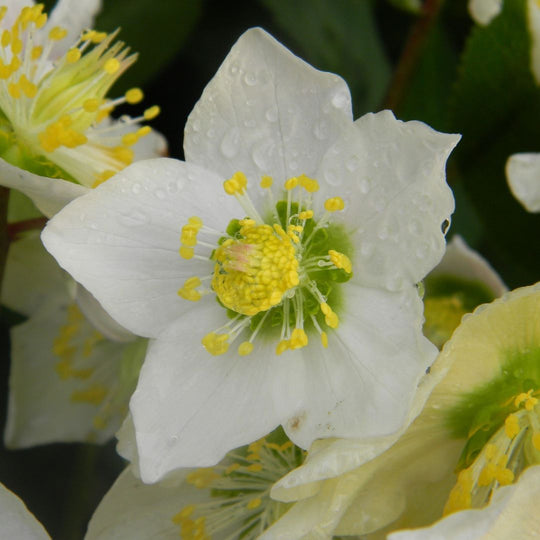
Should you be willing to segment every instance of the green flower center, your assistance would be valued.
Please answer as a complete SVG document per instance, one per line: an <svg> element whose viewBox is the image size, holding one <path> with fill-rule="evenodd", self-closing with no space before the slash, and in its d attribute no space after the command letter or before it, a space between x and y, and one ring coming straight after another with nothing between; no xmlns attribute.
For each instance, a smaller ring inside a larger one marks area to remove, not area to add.
<svg viewBox="0 0 540 540"><path fill-rule="evenodd" d="M228 311L229 323L207 334L201 341L208 352L215 355L225 353L231 343L241 335L250 334L247 340L241 342L237 350L241 356L252 353L255 338L265 336L276 341L276 354L306 346L309 341L309 334L318 334L324 347L329 344L326 330L338 328L339 322L338 313L342 305L339 284L348 280L352 276L351 245L342 225L332 222L332 213L343 209L344 203L338 196L325 201L325 213L317 221L312 210L312 194L318 190L318 182L303 175L286 180L285 187L287 198L274 203L270 192L271 180L265 176L260 185L267 190L273 208L264 221L254 207L246 192L247 180L242 173L237 173L223 184L227 193L235 196L249 216L244 219L232 219L224 234L204 226L201 218L192 216L182 230L180 254L185 259L198 258L212 261L214 265L213 273L205 277L190 277L178 292L183 299L197 302L204 294L215 293L219 304ZM198 239L198 234L219 235L216 245ZM211 254L205 257L195 254L195 246L210 248ZM209 286L204 288L203 281L209 281Z"/></svg>

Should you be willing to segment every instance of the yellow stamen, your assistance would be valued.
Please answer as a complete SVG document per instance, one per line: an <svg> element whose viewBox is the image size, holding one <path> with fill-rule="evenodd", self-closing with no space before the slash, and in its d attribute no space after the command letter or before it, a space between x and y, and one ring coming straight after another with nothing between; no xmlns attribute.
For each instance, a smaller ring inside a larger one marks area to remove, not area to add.
<svg viewBox="0 0 540 540"><path fill-rule="evenodd" d="M252 343L248 341L242 342L238 349L238 354L241 356L246 356L250 354L253 350L254 347Z"/></svg>
<svg viewBox="0 0 540 540"><path fill-rule="evenodd" d="M132 88L125 93L125 98L128 104L136 104L143 100L144 95L141 89L139 88Z"/></svg>
<svg viewBox="0 0 540 540"><path fill-rule="evenodd" d="M260 184L261 187L267 189L271 187L273 183L273 178L270 176L266 175L262 177Z"/></svg>
<svg viewBox="0 0 540 540"><path fill-rule="evenodd" d="M186 475L186 481L191 484L200 489L210 487L214 481L220 477L213 468L200 468Z"/></svg>
<svg viewBox="0 0 540 540"><path fill-rule="evenodd" d="M81 51L77 48L71 48L66 54L66 61L69 63L74 63L78 61L81 57Z"/></svg>
<svg viewBox="0 0 540 540"><path fill-rule="evenodd" d="M218 334L211 332L204 336L201 342L207 351L211 354L215 356L220 355L226 353L229 347L228 340L230 336L227 334Z"/></svg>
<svg viewBox="0 0 540 540"><path fill-rule="evenodd" d="M49 33L49 38L54 41L59 41L63 39L67 36L67 30L63 28L59 27L54 27Z"/></svg>
<svg viewBox="0 0 540 540"><path fill-rule="evenodd" d="M160 113L160 107L156 105L153 106L145 110L143 114L146 121L151 120L157 117Z"/></svg>
<svg viewBox="0 0 540 540"><path fill-rule="evenodd" d="M340 197L334 197L326 200L324 206L327 211L330 212L340 211L344 209L344 202L342 198Z"/></svg>
<svg viewBox="0 0 540 540"><path fill-rule="evenodd" d="M117 72L120 68L120 62L115 58L109 58L105 63L103 67L103 68L107 73L112 75L113 74Z"/></svg>

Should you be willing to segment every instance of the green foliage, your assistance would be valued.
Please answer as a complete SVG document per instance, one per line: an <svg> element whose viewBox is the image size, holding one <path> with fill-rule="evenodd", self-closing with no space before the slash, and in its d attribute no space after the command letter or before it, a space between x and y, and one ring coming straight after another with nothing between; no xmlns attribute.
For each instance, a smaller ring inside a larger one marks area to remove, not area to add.
<svg viewBox="0 0 540 540"><path fill-rule="evenodd" d="M366 0L297 0L293 2L285 2L281 0L260 0L271 11L277 24L301 47L301 51L297 51L304 59L320 69L340 74L350 86L356 116L379 108L390 78L390 67L377 29L373 11L373 2Z"/></svg>

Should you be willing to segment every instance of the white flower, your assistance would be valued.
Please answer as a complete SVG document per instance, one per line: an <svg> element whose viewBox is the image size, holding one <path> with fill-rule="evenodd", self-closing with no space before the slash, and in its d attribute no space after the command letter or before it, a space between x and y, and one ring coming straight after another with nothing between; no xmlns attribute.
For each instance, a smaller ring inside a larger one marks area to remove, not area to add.
<svg viewBox="0 0 540 540"><path fill-rule="evenodd" d="M289 509L289 505L271 499L269 495L273 483L302 462L304 452L279 436L280 442L263 439L229 453L220 464L212 468L179 470L171 473L161 482L150 485L144 484L133 474L132 467L127 468L120 476L101 502L89 524L86 540L124 538L144 540L148 538L180 538L184 540L208 538L216 539L235 538L254 539Z"/></svg>
<svg viewBox="0 0 540 540"><path fill-rule="evenodd" d="M494 18L499 14L502 8L502 0L469 0L468 7L471 16L479 25L488 25L491 21Z"/></svg>
<svg viewBox="0 0 540 540"><path fill-rule="evenodd" d="M406 530L393 533L388 536L388 540L479 540L487 538L491 540L506 540L513 538L524 540L532 540L538 538L540 527L540 516L538 512L538 499L540 495L540 466L534 466L524 471L516 484L503 487L495 492L492 499L488 505L482 509L467 510L452 514L424 529Z"/></svg>
<svg viewBox="0 0 540 540"><path fill-rule="evenodd" d="M59 2L49 21L42 5L18 1L0 5L0 184L23 191L47 215L52 215L73 198L85 192L83 186L92 187L104 181L133 161L135 155L141 148L131 148L152 130L147 126L136 129L141 121L153 118L159 111L158 107L150 107L138 118L125 117L119 122L112 122L107 118L114 107L123 103L138 103L143 97L141 89L131 89L122 97L112 100L106 98L107 92L117 79L137 58L120 42L114 43L115 34L108 35L91 30L80 33L91 21L100 4L97 0ZM153 136L149 142L156 156L164 145L159 137Z"/></svg>
<svg viewBox="0 0 540 540"><path fill-rule="evenodd" d="M43 527L29 511L22 501L13 493L0 484L0 538L6 539L29 540L50 540L49 536Z"/></svg>
<svg viewBox="0 0 540 540"><path fill-rule="evenodd" d="M291 440L305 449L316 438L333 436L358 437L392 434L407 420L416 385L435 356L435 348L421 335L422 307L415 285L441 259L445 244L441 226L453 210L453 197L444 179L445 160L460 137L438 133L420 122L398 122L388 110L352 121L349 89L338 76L314 70L258 28L246 32L232 49L189 118L185 135L186 163L165 159L136 163L68 207L50 223L41 238L63 267L87 288L116 320L134 333L153 338L131 406L143 481L155 481L177 466L212 466L230 449L252 442L282 424Z"/></svg>
<svg viewBox="0 0 540 540"><path fill-rule="evenodd" d="M394 530L428 525L446 515L468 509L485 507L500 486L512 484L525 469L540 463L540 379L538 368L540 349L540 284L511 291L490 304L480 306L473 314L466 316L433 365L421 388L437 383L417 418L393 446L377 440L371 447L364 441L317 441L310 450L304 464L276 484L271 492L273 497L284 502L298 501L284 517L265 533L264 539L302 538L309 531L318 531L320 539L335 535L380 535ZM521 538L520 533L507 538Z"/></svg>
<svg viewBox="0 0 540 540"><path fill-rule="evenodd" d="M138 374L146 349L145 340L138 340L107 316L90 295L70 280L43 248L36 234L12 243L10 247L3 284L2 304L30 317L27 321L11 329L11 364L7 422L4 435L6 446L14 449L52 442L106 442L117 431L127 412L129 398L135 387Z"/></svg>

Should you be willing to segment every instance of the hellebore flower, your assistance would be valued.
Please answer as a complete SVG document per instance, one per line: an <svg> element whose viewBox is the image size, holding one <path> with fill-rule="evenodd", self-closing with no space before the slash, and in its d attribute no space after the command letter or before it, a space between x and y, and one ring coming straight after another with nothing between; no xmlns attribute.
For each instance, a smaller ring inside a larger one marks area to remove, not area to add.
<svg viewBox="0 0 540 540"><path fill-rule="evenodd" d="M417 384L437 353L421 333L422 305L415 285L435 266L444 253L445 242L441 227L454 208L453 196L445 182L444 163L460 136L437 133L421 122L399 122L390 111L366 115L353 123L348 87L337 75L319 72L296 57L260 28L247 31L232 49L188 119L185 136L186 163L165 158L136 163L69 206L49 224L41 237L47 248L67 270L91 292L115 320L134 333L153 338L131 404L143 481L154 482L176 467L215 465L229 450L257 440L282 423L291 441L305 449L319 437L361 437L394 433L406 421Z"/></svg>
<svg viewBox="0 0 540 540"><path fill-rule="evenodd" d="M272 484L301 463L305 452L276 433L242 448L231 451L220 464L212 468L179 470L172 472L161 482L151 485L144 484L133 473L132 467L128 467L120 476L101 502L89 524L86 540L113 538L145 539L154 537L191 539L196 538L237 538L254 539L286 512L291 505L272 500L269 495Z"/></svg>
<svg viewBox="0 0 540 540"><path fill-rule="evenodd" d="M498 487L513 484L525 468L540 464L540 317L540 284L511 291L490 304L484 304L467 316L444 347L425 380L433 377L438 382L419 415L401 437L384 452L374 452L375 444L352 440L317 441L310 450L304 464L273 486L272 496L284 502L299 501L266 533L263 538L301 538L310 531L317 531L320 538L342 535L383 535L395 530L428 525L448 514L483 507L496 497Z"/></svg>
<svg viewBox="0 0 540 540"><path fill-rule="evenodd" d="M123 97L108 100L105 95L117 79L136 59L121 42L114 42L116 33L109 35L92 30L79 33L89 24L100 3L95 1L79 2L62 1L58 4L49 21L42 4L23 3L13 2L0 5L0 184L17 189L29 196L43 213L50 216L72 199L86 191L83 186L94 187L107 179L133 161L135 154L148 156L148 146L135 144L152 130L148 126L138 127L141 122L155 117L159 112L157 105L148 109L138 118L123 117L120 121L111 121L108 116L116 106L123 103L136 104L143 98L142 90L136 88L129 90ZM150 153L157 156L164 146L159 136L152 136L149 141Z"/></svg>
<svg viewBox="0 0 540 540"><path fill-rule="evenodd" d="M486 25L490 23L492 19L496 17L500 12L502 8L502 0L469 0L468 7L471 16L479 25Z"/></svg>
<svg viewBox="0 0 540 540"><path fill-rule="evenodd" d="M29 317L27 321L11 328L11 363L8 414L4 437L6 445L11 448L20 448L53 442L105 442L115 434L127 413L129 399L135 387L139 370L146 350L146 341L131 334L122 328L89 300L66 275L44 249L38 235L32 235L12 243L9 251L2 293L3 304Z"/></svg>
<svg viewBox="0 0 540 540"><path fill-rule="evenodd" d="M6 539L29 540L50 540L50 537L42 526L30 512L21 500L12 492L7 489L4 485L0 484L0 537Z"/></svg>

